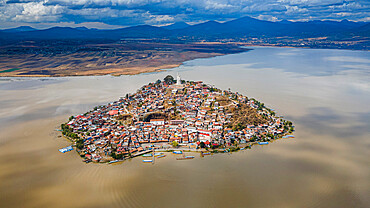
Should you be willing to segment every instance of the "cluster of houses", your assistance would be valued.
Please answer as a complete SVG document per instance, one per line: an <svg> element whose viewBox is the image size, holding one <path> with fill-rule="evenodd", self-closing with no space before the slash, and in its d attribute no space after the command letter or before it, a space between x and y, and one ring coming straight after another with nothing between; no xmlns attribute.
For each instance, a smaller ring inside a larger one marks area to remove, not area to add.
<svg viewBox="0 0 370 208"><path fill-rule="evenodd" d="M269 135L278 135L284 133L284 126L281 119L272 115L270 110L263 108L257 112L269 117L269 123L257 125L249 125L245 128L237 131L226 127L233 115L227 112L228 108L237 106L242 103L256 109L261 108L255 102L237 93L219 90L200 81L196 82L186 82L182 84L178 76L176 84L168 84L162 80L144 86L133 94L128 94L117 101L106 105L97 107L93 110L84 114L73 117L66 125L83 140L83 147L80 152L88 159L98 161L109 158L113 153L117 155L133 154L147 150L150 146L164 144L177 144L183 147L195 149L201 144L204 146L213 147L232 145L236 143L247 143L253 138L262 139Z"/></svg>

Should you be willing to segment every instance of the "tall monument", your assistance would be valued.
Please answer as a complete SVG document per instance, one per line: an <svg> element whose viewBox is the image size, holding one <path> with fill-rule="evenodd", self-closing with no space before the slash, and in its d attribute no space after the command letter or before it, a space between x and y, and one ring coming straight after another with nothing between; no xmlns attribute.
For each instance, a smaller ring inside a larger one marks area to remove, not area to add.
<svg viewBox="0 0 370 208"><path fill-rule="evenodd" d="M179 73L177 73L177 80L176 85L181 85L181 79Z"/></svg>

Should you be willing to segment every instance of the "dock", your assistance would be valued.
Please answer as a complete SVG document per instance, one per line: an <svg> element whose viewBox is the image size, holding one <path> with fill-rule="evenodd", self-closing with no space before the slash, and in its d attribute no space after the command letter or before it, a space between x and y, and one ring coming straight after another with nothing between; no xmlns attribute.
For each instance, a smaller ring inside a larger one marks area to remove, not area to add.
<svg viewBox="0 0 370 208"><path fill-rule="evenodd" d="M138 152L132 155L132 157L135 157L140 156L145 154L150 153L153 151L151 150L147 150L139 152Z"/></svg>

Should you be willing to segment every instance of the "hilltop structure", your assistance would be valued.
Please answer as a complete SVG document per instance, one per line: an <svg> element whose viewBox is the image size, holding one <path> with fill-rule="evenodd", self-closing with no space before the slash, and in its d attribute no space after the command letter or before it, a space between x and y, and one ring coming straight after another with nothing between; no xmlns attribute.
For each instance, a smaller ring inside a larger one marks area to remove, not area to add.
<svg viewBox="0 0 370 208"><path fill-rule="evenodd" d="M177 73L177 78L176 85L181 85L181 79L179 73Z"/></svg>

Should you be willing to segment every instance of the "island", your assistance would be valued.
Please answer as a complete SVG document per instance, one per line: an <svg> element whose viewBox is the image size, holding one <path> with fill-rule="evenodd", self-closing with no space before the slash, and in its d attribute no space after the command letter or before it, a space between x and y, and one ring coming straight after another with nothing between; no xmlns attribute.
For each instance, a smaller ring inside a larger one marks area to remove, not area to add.
<svg viewBox="0 0 370 208"><path fill-rule="evenodd" d="M217 153L232 152L247 149L254 145L264 145L275 139L293 137L294 127L292 122L277 116L274 110L270 109L257 100L229 90L222 90L201 81L184 81L177 75L176 81L170 74L162 80L147 84L132 94L127 94L116 101L106 105L98 106L86 113L70 117L68 122L61 125L62 134L72 142L72 146L59 150L63 152L70 151L74 147L85 162L107 162L111 163L138 156L160 158L165 156L164 152L172 152L177 155L186 152L199 152L202 156ZM195 156L185 156L176 159L191 159ZM143 160L143 162L151 162L154 160Z"/></svg>

